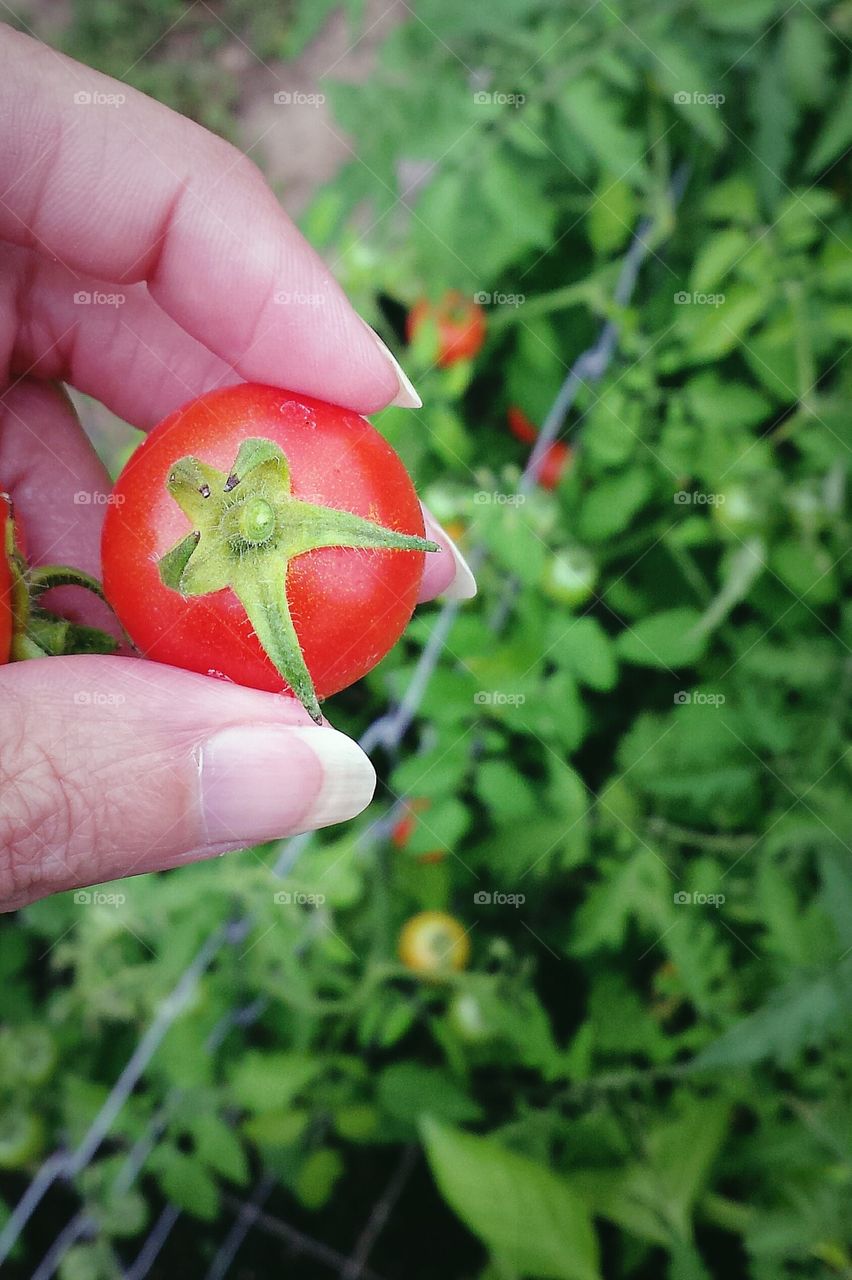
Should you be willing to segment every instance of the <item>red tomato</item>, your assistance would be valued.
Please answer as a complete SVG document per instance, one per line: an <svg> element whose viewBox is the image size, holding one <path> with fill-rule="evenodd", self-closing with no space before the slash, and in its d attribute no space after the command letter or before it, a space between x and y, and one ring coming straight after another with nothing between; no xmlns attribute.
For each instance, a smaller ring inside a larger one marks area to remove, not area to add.
<svg viewBox="0 0 852 1280"><path fill-rule="evenodd" d="M367 673L399 639L413 611L422 575L425 551L437 548L423 540L423 518L413 485L398 455L370 423L354 412L273 387L248 384L211 392L165 418L139 447L120 474L104 525L102 556L106 596L145 657L268 691L294 691L317 719L316 700L346 687Z"/></svg>
<svg viewBox="0 0 852 1280"><path fill-rule="evenodd" d="M537 471L537 482L545 489L552 490L557 487L571 459L571 447L560 441L555 441L549 446L539 464ZM538 430L522 410L516 406L510 406L507 412L507 419L512 434L523 443L533 444L538 437Z"/></svg>
<svg viewBox="0 0 852 1280"><path fill-rule="evenodd" d="M482 348L485 339L486 329L485 313L479 305L459 292L454 290L447 292L439 303L434 303L427 299L421 299L408 313L406 327L408 342L412 341L424 324L431 323L436 327L438 346L436 363L442 367L448 367L462 360L474 358Z"/></svg>
<svg viewBox="0 0 852 1280"><path fill-rule="evenodd" d="M400 850L405 850L410 843L418 823L418 814L425 813L432 806L429 797L416 797L406 802L402 813L395 823L391 833L391 842L394 847ZM443 849L433 849L417 855L417 860L423 864L434 864L442 862L445 855Z"/></svg>
<svg viewBox="0 0 852 1280"><path fill-rule="evenodd" d="M538 436L538 429L521 409L516 406L510 406L507 410L507 421L512 434L523 443L533 444Z"/></svg>
<svg viewBox="0 0 852 1280"><path fill-rule="evenodd" d="M571 452L569 446L562 442L557 441L549 446L538 466L537 475L538 483L545 489L552 490L557 487L567 466L570 462Z"/></svg>

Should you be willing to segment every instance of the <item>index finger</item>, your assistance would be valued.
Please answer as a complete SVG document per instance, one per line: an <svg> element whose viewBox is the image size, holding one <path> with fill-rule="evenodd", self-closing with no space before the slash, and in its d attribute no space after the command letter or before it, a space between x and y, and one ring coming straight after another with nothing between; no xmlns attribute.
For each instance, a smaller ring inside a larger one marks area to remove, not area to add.
<svg viewBox="0 0 852 1280"><path fill-rule="evenodd" d="M188 333L232 366L240 377L305 392L366 413L392 402L415 407L421 403L389 352L353 309L328 270L281 209L259 171L238 149L128 86L81 65L26 36L3 27L0 42L0 150L0 237L60 260L70 271L119 283L145 282L159 305Z"/></svg>

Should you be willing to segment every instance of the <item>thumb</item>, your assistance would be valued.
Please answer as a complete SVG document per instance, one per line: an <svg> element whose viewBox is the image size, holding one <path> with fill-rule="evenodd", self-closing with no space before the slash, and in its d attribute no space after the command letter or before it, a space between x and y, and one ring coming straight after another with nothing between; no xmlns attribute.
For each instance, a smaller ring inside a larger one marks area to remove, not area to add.
<svg viewBox="0 0 852 1280"><path fill-rule="evenodd" d="M82 655L29 661L0 668L0 702L4 710L0 732L0 909L10 910L53 892L172 866L352 818L370 802L376 781L371 763L352 740L331 728L314 726L296 701L140 660Z"/></svg>

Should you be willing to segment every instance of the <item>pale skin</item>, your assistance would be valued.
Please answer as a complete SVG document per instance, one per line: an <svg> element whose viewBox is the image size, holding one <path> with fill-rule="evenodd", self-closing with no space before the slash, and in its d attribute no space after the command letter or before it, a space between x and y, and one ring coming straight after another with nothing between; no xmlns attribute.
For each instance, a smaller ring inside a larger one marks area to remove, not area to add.
<svg viewBox="0 0 852 1280"><path fill-rule="evenodd" d="M394 402L416 408L417 394L280 207L260 173L238 150L168 109L8 28L0 28L0 400L0 483L25 521L30 562L70 564L98 576L100 528L111 483L58 383L78 387L143 431L201 392L247 379L282 386L368 413ZM372 766L357 746L326 723L317 728L297 702L129 657L74 656L14 663L0 668L0 909L10 910L53 892L164 868L352 818L369 803L376 782ZM427 534L443 548L428 557L420 599L473 594L472 578L449 540L427 515ZM53 593L53 604L79 620L109 626L104 607L74 588ZM119 306L75 302L80 294L124 295Z"/></svg>

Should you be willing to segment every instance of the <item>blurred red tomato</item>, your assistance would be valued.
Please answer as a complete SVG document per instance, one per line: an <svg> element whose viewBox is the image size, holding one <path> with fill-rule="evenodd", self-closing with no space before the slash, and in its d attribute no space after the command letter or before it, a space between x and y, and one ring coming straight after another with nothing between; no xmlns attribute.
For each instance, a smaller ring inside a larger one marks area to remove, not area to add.
<svg viewBox="0 0 852 1280"><path fill-rule="evenodd" d="M427 299L422 299L409 311L406 324L407 339L410 343L427 323L434 325L437 333L437 350L436 363L441 367L448 367L462 360L473 359L482 348L486 333L485 313L479 305L459 292L453 290L447 292L439 303L434 303Z"/></svg>

